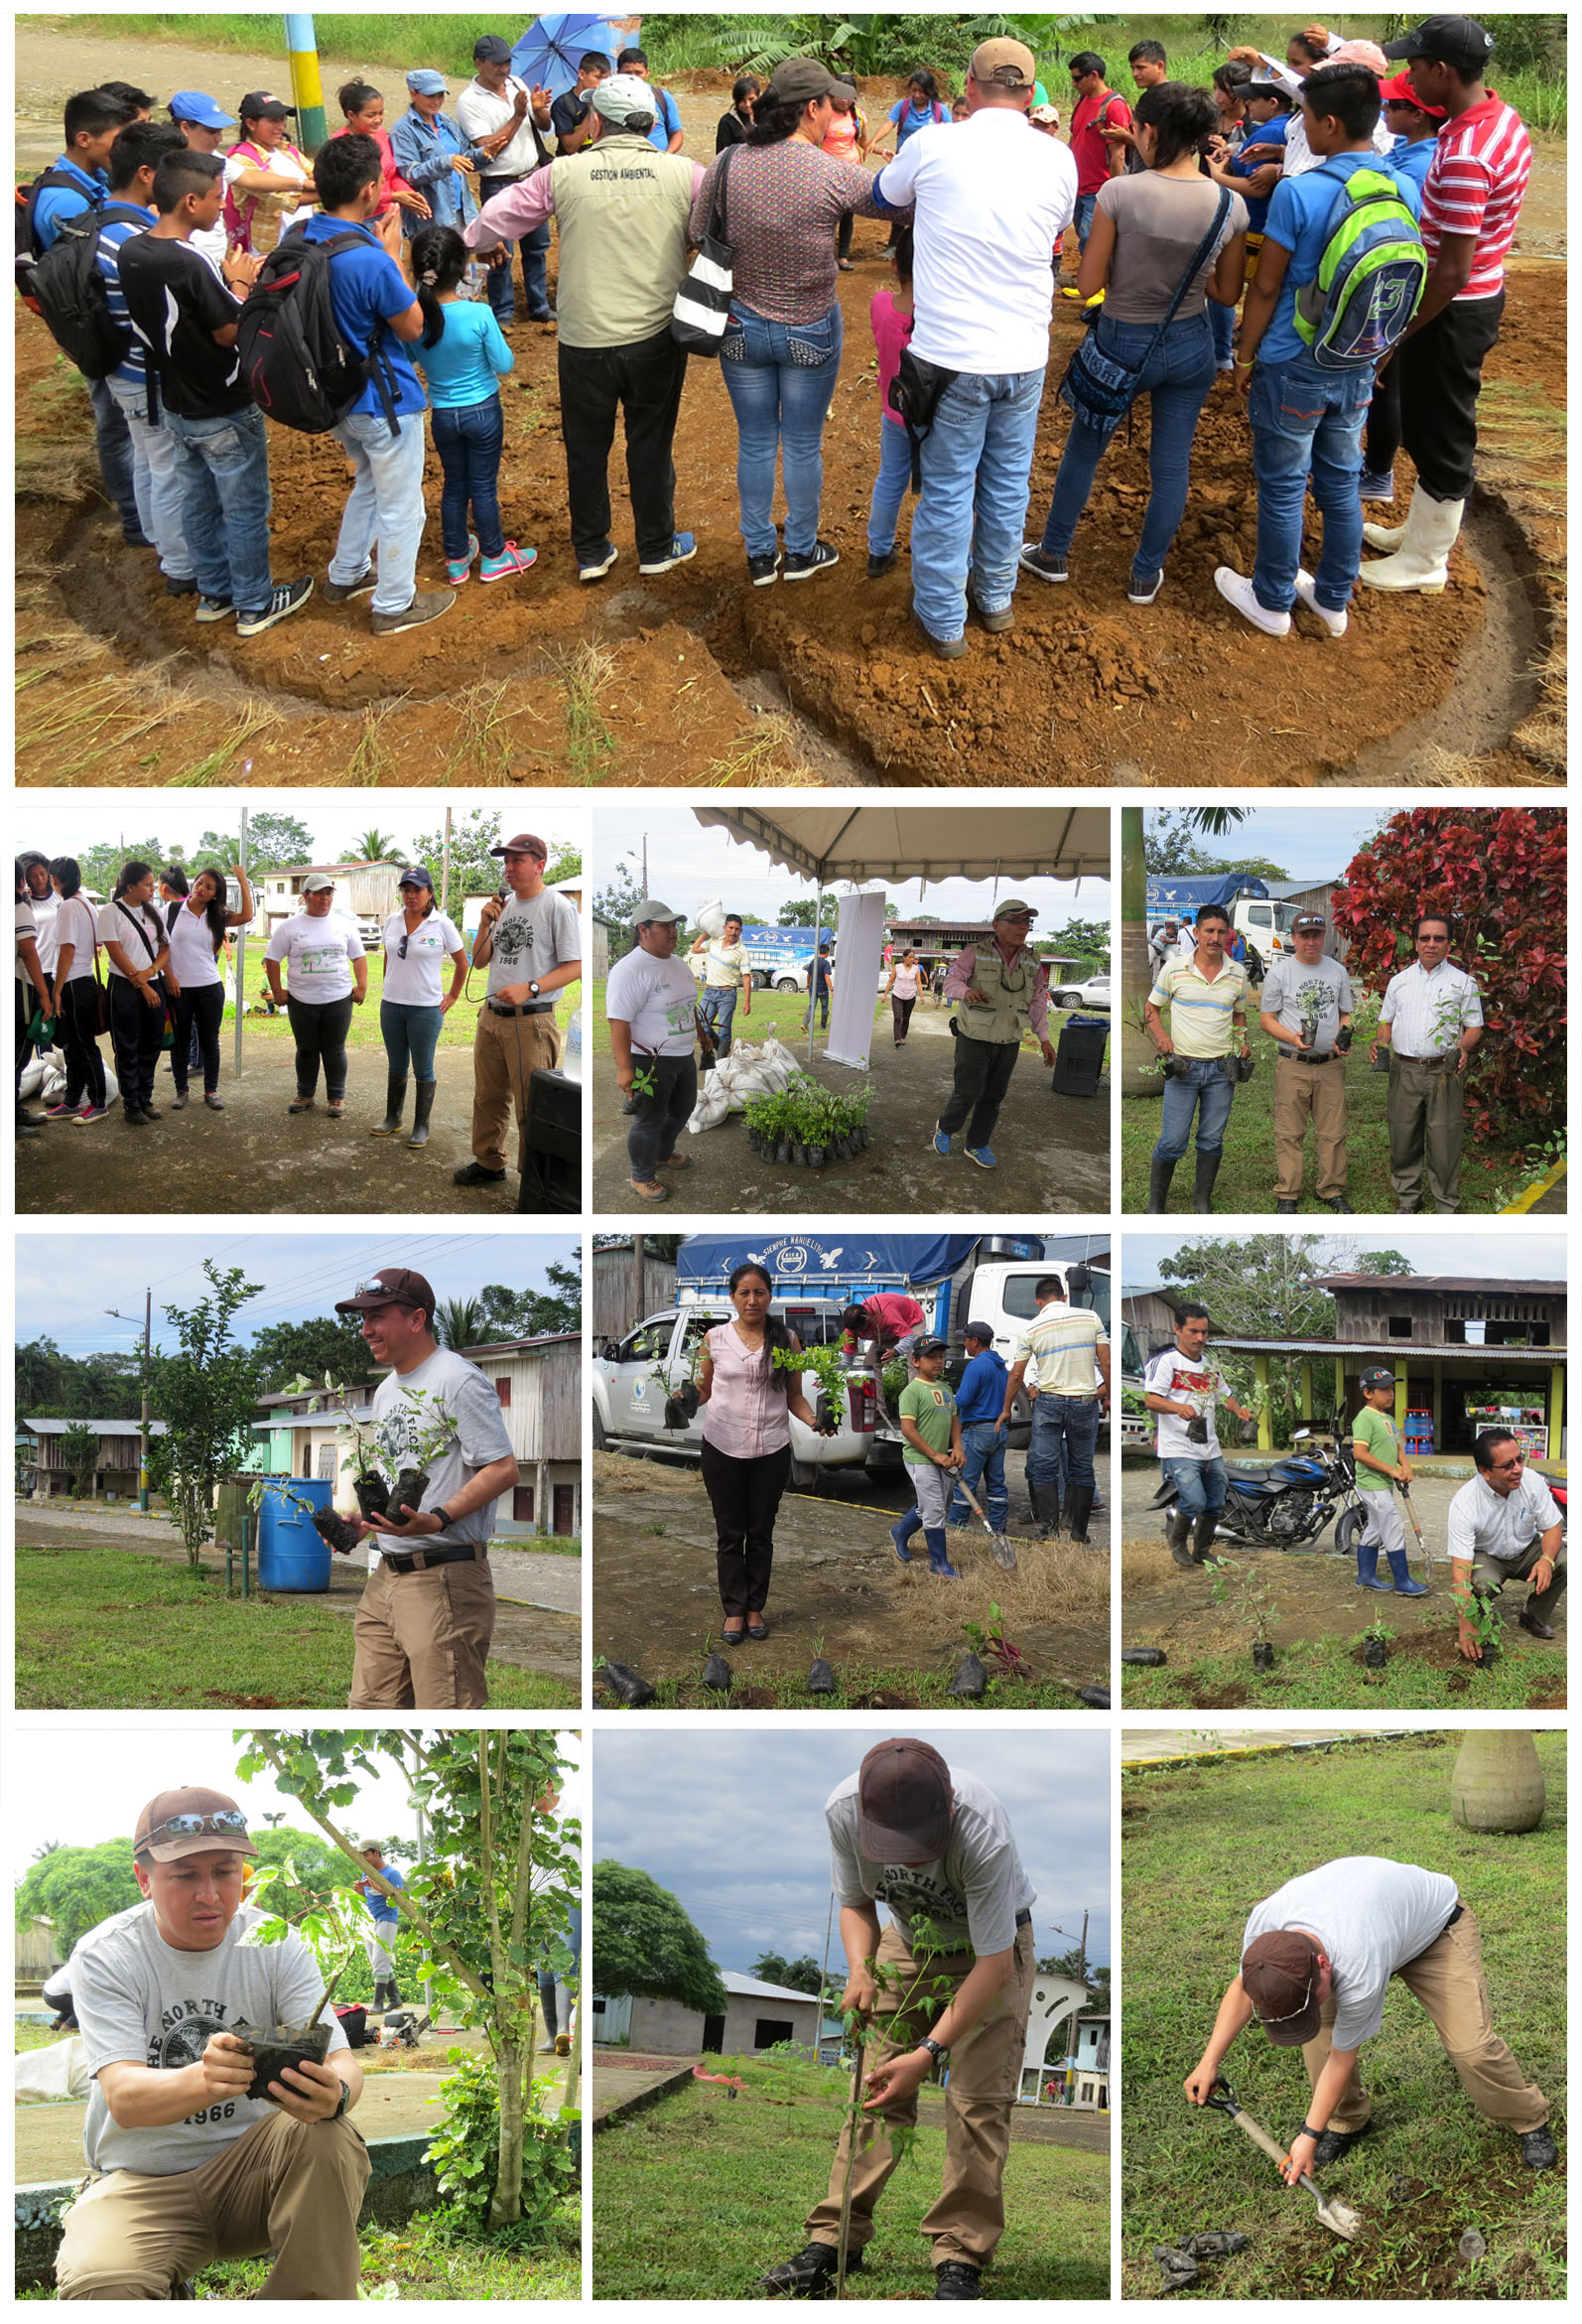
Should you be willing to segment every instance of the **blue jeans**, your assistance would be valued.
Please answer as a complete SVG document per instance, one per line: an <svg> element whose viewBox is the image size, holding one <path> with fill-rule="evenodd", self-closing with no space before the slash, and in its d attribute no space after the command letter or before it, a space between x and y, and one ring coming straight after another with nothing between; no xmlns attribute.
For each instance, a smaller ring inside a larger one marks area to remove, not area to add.
<svg viewBox="0 0 1582 2324"><path fill-rule="evenodd" d="M124 413L113 396L107 379L86 382L95 425L96 447L103 482L119 514L124 536L132 537L142 530L134 480L133 448Z"/></svg>
<svg viewBox="0 0 1582 2324"><path fill-rule="evenodd" d="M1095 1484L1094 1457L1102 1417L1098 1396L1083 1398L1040 1392L1033 1401L1031 1436L1026 1459L1026 1480L1030 1493L1041 1488L1063 1497L1073 1487L1093 1488Z"/></svg>
<svg viewBox="0 0 1582 2324"><path fill-rule="evenodd" d="M1140 372L1139 392L1149 395L1150 419L1149 460L1150 494L1132 567L1133 579L1151 582L1161 571L1184 512L1189 486L1191 452L1199 417L1216 375L1210 327L1203 316L1173 323ZM1084 511L1105 447L1101 432L1074 417L1067 437L1041 544L1050 556L1065 557ZM1142 358L1153 336L1152 326L1121 323L1103 316L1096 327L1098 351L1120 363L1134 364Z"/></svg>
<svg viewBox="0 0 1582 2324"><path fill-rule="evenodd" d="M1359 485L1363 463L1362 440L1375 380L1371 366L1342 373L1322 371L1306 354L1276 369L1260 361L1253 372L1250 398L1253 469L1257 484L1257 545L1252 585L1258 604L1269 611L1288 612L1295 602L1295 577L1301 561L1303 518L1308 479L1323 520L1322 553L1314 576L1316 602L1330 612L1346 611L1355 585L1363 549L1363 516Z"/></svg>
<svg viewBox="0 0 1582 2324"><path fill-rule="evenodd" d="M1193 1521L1205 1514L1219 1515L1224 1509L1228 1482L1226 1465L1222 1457L1216 1456L1207 1460L1181 1458L1165 1459L1160 1463L1165 1476L1177 1488L1179 1511Z"/></svg>
<svg viewBox="0 0 1582 2324"><path fill-rule="evenodd" d="M440 1006L404 1004L381 999L380 1010L380 1033L387 1052L389 1074L394 1078L404 1079L410 1071L418 1082L435 1081L435 1052L446 1015Z"/></svg>
<svg viewBox="0 0 1582 2324"><path fill-rule="evenodd" d="M483 403L454 408L435 406L432 412L433 439L445 477L441 504L443 548L447 559L462 561L467 555L469 505L482 556L495 559L503 554L504 540L498 501L498 476L504 433L502 405L498 394Z"/></svg>
<svg viewBox="0 0 1582 2324"><path fill-rule="evenodd" d="M741 534L749 557L773 555L778 544L772 515L777 452L781 457L785 506L784 546L788 554L809 555L816 546L823 478L822 436L842 357L844 327L839 305L817 324L788 326L770 322L741 306L733 305L722 348L722 370L738 428L737 479Z"/></svg>
<svg viewBox="0 0 1582 2324"><path fill-rule="evenodd" d="M383 415L353 412L331 431L352 462L354 477L329 570L330 580L344 587L361 579L377 541L377 584L371 600L371 612L381 614L403 613L414 599L417 558L426 519L423 489L425 442L422 413L403 415L394 434Z"/></svg>
<svg viewBox="0 0 1582 2324"><path fill-rule="evenodd" d="M485 283L487 302L496 320L502 327L515 317L515 297L513 249L520 249L525 302L529 321L550 321L552 314L548 299L546 263L551 237L548 221L530 230L518 243L505 242L503 263L487 272ZM502 190L509 181L484 181L479 184L480 200L487 201L492 190Z"/></svg>
<svg viewBox="0 0 1582 2324"><path fill-rule="evenodd" d="M883 418L879 429L880 453L878 473L872 490L867 529L867 544L870 554L883 554L894 547L899 513L910 486L910 445L904 426Z"/></svg>
<svg viewBox="0 0 1582 2324"><path fill-rule="evenodd" d="M1234 335L1238 311L1236 307L1223 305L1211 296L1207 301L1207 310L1217 366L1222 367L1234 361Z"/></svg>
<svg viewBox="0 0 1582 2324"><path fill-rule="evenodd" d="M1073 221L1080 249L1084 249L1091 232L1097 200L1097 192L1089 194L1081 194L1076 197Z"/></svg>
<svg viewBox="0 0 1582 2324"><path fill-rule="evenodd" d="M250 405L226 417L194 419L166 410L162 419L174 442L183 499L183 529L200 594L233 605L239 613L264 611L272 597L268 521L271 504L265 425L261 411Z"/></svg>
<svg viewBox="0 0 1582 2324"><path fill-rule="evenodd" d="M1186 1076L1165 1079L1161 1133L1151 1156L1154 1162L1177 1163L1186 1154L1195 1110L1197 1118L1196 1152L1203 1157L1221 1153L1236 1089L1227 1077L1224 1058L1196 1058L1187 1060L1191 1069Z"/></svg>
<svg viewBox="0 0 1582 2324"><path fill-rule="evenodd" d="M737 1001L739 987L705 987L700 1004L700 1013L703 1021L715 1033L718 1044L718 1055L723 1058L728 1055L732 1039L732 1023Z"/></svg>
<svg viewBox="0 0 1582 2324"><path fill-rule="evenodd" d="M1043 368L1018 374L992 375L962 373L941 395L930 432L921 445L922 489L911 530L913 608L925 630L947 642L964 634L969 591L982 612L998 612L1010 607L1029 494L1030 470L1045 374Z"/></svg>
<svg viewBox="0 0 1582 2324"><path fill-rule="evenodd" d="M128 429L132 456L134 492L142 530L159 550L160 570L170 579L193 580L194 564L185 542L182 482L177 467L173 439L163 424L158 400L154 425L147 420L147 392L144 383L124 381L112 376L104 382Z"/></svg>
<svg viewBox="0 0 1582 2324"><path fill-rule="evenodd" d="M963 1424L962 1442L967 1461L960 1478L978 1500L994 1531L1003 1531L1008 1518L1009 1502L1004 1470L1008 1432L997 1428L992 1421ZM957 1527L977 1522L961 1489L953 1492L947 1522Z"/></svg>

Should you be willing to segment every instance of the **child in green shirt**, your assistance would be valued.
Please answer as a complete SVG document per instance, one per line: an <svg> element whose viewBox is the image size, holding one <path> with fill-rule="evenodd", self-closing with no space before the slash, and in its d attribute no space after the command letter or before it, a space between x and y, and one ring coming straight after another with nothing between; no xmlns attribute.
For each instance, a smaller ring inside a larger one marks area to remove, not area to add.
<svg viewBox="0 0 1582 2324"><path fill-rule="evenodd" d="M897 1407L904 1440L903 1457L916 1504L890 1530L899 1561L911 1564L910 1541L920 1526L929 1552L929 1572L943 1578L962 1578L947 1554L946 1525L955 1472L966 1464L954 1395L942 1377L947 1342L938 1338L925 1338L912 1350L917 1373L900 1394Z"/></svg>
<svg viewBox="0 0 1582 2324"><path fill-rule="evenodd" d="M1399 1450L1392 1414L1397 1385L1392 1370L1378 1366L1361 1375L1365 1406L1351 1425L1357 1486L1364 1496L1365 1523L1357 1542L1358 1585L1384 1591L1392 1585L1377 1577L1380 1551L1385 1552L1395 1594L1426 1595L1425 1585L1411 1580L1406 1556L1404 1523L1391 1488L1394 1483L1409 1484L1412 1469Z"/></svg>

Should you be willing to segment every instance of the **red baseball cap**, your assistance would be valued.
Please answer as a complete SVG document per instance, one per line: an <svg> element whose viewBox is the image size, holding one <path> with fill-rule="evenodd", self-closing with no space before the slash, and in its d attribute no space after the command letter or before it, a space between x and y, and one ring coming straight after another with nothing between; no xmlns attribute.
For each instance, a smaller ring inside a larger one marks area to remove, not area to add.
<svg viewBox="0 0 1582 2324"><path fill-rule="evenodd" d="M1404 70L1381 82L1381 94L1384 104L1396 103L1408 104L1432 119L1442 121L1447 117L1445 108L1425 104L1413 89L1408 71Z"/></svg>

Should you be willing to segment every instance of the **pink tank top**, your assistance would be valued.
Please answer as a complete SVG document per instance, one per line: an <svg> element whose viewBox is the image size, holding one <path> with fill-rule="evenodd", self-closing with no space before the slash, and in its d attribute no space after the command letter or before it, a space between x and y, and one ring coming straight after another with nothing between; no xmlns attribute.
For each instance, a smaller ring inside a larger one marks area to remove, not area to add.
<svg viewBox="0 0 1582 2324"><path fill-rule="evenodd" d="M710 1399L704 1410L704 1435L719 1451L735 1458L752 1458L779 1450L790 1442L789 1414L781 1382L775 1379L771 1352L766 1343L754 1351L746 1347L730 1322L710 1329L706 1342L714 1368Z"/></svg>

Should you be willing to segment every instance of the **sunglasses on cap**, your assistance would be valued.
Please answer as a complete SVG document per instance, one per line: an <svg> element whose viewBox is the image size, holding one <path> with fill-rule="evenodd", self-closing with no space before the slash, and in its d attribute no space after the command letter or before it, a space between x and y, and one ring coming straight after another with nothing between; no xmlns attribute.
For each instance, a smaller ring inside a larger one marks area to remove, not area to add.
<svg viewBox="0 0 1582 2324"><path fill-rule="evenodd" d="M243 1833L247 1831L246 1815L237 1808L204 1814L183 1814L168 1818L145 1837L149 1843L157 1842L161 1837L178 1838Z"/></svg>
<svg viewBox="0 0 1582 2324"><path fill-rule="evenodd" d="M1312 1979L1311 1974L1302 1998L1296 2009L1276 2017L1270 2017L1254 2011L1258 2022L1263 2026L1275 2025L1289 2021L1302 2015L1309 2006L1312 1988Z"/></svg>
<svg viewBox="0 0 1582 2324"><path fill-rule="evenodd" d="M394 1302L395 1296L379 1278L376 1277L365 1282L359 1282L354 1286L353 1299L359 1299L371 1296L390 1299Z"/></svg>

